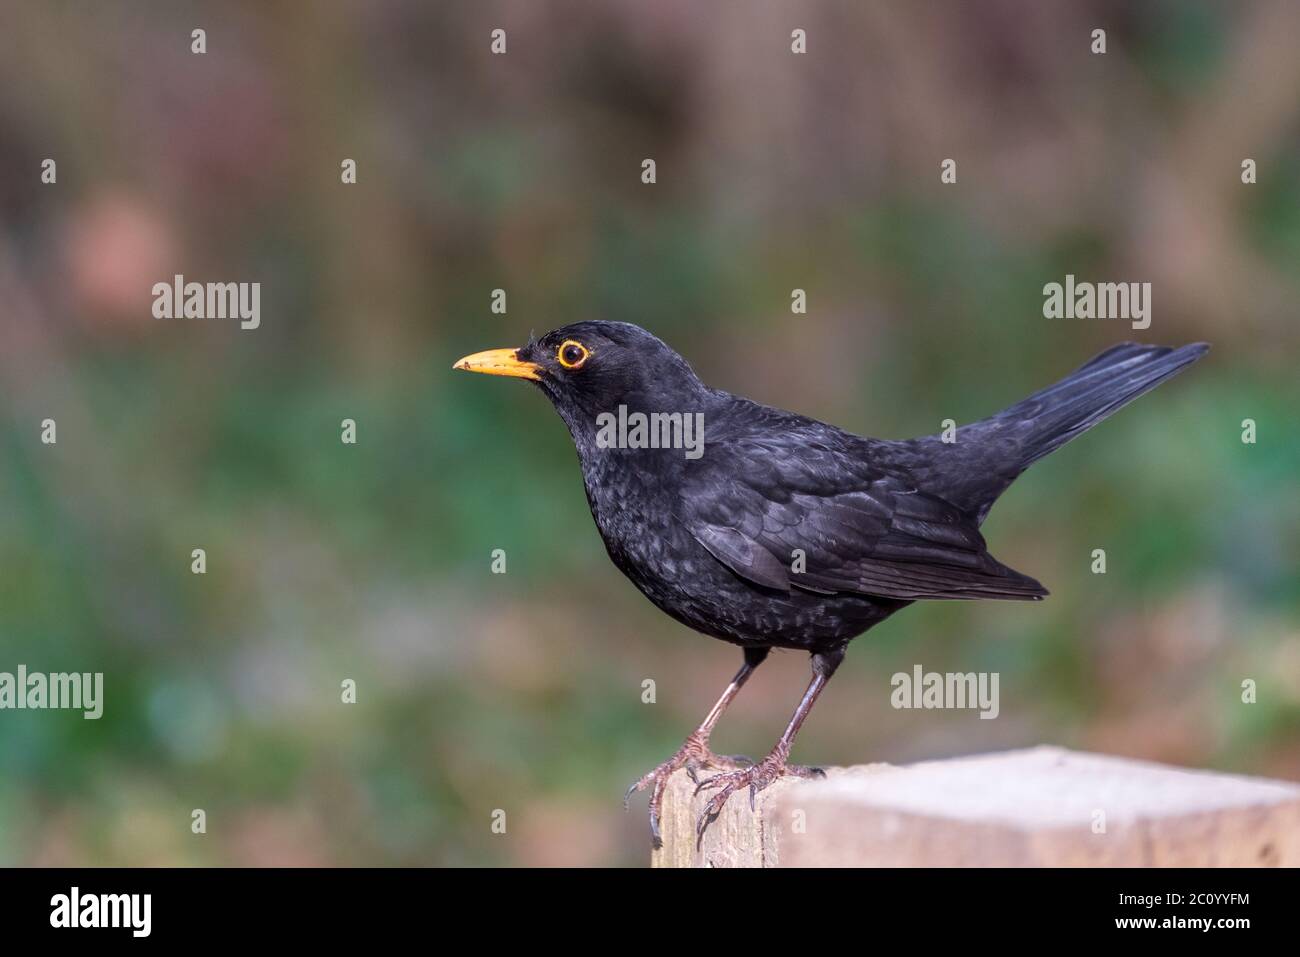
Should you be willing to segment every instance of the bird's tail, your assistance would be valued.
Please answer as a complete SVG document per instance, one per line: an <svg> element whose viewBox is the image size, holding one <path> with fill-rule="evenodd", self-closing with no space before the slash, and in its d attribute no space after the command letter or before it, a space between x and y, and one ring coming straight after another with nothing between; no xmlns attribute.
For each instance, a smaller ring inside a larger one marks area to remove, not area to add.
<svg viewBox="0 0 1300 957"><path fill-rule="evenodd" d="M1210 348L1203 342L1177 348L1123 343L1103 352L1060 381L1009 407L986 421L1013 432L1018 440L1019 466L1021 470L1092 427L1203 356Z"/></svg>
<svg viewBox="0 0 1300 957"><path fill-rule="evenodd" d="M998 495L1031 464L1092 427L1203 356L1210 346L1202 342L1177 348L1124 343L1102 352L1069 376L990 417L960 429L954 449L976 458L959 463L966 471L966 476L952 476L955 503L975 511L981 520Z"/></svg>

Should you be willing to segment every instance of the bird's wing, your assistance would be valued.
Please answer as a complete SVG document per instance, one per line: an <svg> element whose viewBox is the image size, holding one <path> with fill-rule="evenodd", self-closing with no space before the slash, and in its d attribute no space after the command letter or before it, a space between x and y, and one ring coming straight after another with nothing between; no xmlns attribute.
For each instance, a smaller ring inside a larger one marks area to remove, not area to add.
<svg viewBox="0 0 1300 957"><path fill-rule="evenodd" d="M776 441L763 438L731 441L724 448L712 447L685 480L677 515L709 553L738 575L760 586L787 592L792 588L821 593L854 593L899 599L1036 599L1048 593L1038 582L994 560L973 520L951 504L909 486L904 478L872 469L858 454L817 444L791 443L789 434Z"/></svg>

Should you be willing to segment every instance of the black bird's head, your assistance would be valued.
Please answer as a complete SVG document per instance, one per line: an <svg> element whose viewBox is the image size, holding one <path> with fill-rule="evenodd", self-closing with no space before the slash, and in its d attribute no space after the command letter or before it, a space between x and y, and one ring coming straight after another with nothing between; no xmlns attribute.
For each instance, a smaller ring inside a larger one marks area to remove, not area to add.
<svg viewBox="0 0 1300 957"><path fill-rule="evenodd" d="M581 449L585 438L595 434L597 417L604 413L616 413L620 406L640 412L681 412L699 410L707 390L684 359L654 335L628 322L584 321L559 328L516 349L494 349L464 357L454 364L454 369L528 379L545 391Z"/></svg>

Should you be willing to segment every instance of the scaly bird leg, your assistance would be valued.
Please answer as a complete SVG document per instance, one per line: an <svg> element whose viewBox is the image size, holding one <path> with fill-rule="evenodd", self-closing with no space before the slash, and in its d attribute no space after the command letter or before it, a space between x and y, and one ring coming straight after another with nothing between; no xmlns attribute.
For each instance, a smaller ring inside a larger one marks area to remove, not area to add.
<svg viewBox="0 0 1300 957"><path fill-rule="evenodd" d="M747 767L730 770L700 782L695 793L714 788L719 789L706 805L697 822L697 849L701 846L704 833L708 827L718 816L732 794L743 787L749 787L751 811L755 808L756 794L781 777L794 776L803 778L824 777L822 769L787 764L794 739L826 684L843 657L843 649L837 653L813 655L813 676L785 731L771 752L758 763Z"/></svg>
<svg viewBox="0 0 1300 957"><path fill-rule="evenodd" d="M660 816L663 797L669 777L680 768L685 767L693 782L698 783L697 769L736 769L749 759L716 755L709 749L709 738L717 722L753 672L769 653L769 648L745 648L744 663L700 725L687 738L675 754L635 782L626 793L624 802L625 811L632 794L653 786L649 807L652 841L655 848L661 847Z"/></svg>

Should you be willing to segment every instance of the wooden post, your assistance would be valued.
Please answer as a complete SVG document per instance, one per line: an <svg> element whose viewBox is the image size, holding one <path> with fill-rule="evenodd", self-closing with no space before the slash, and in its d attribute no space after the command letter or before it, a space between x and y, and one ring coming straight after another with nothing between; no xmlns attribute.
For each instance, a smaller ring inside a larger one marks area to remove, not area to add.
<svg viewBox="0 0 1300 957"><path fill-rule="evenodd" d="M748 792L735 793L696 851L695 823L709 792L697 794L684 771L674 775L664 799L663 848L652 853L652 866L776 867L780 866L1300 866L1300 787L1293 783L1178 768L1120 758L1042 747L895 767L875 765L829 770L826 781L781 780L760 795L752 812Z"/></svg>

